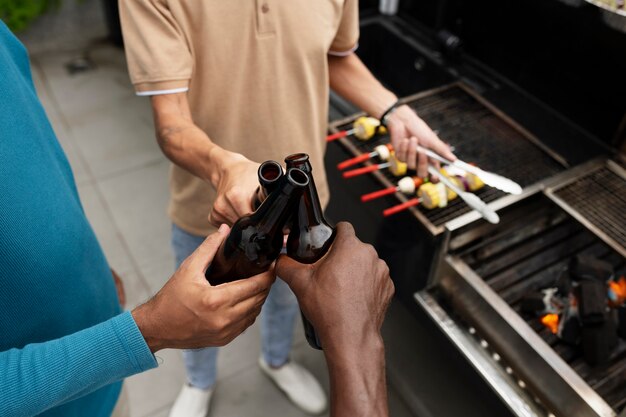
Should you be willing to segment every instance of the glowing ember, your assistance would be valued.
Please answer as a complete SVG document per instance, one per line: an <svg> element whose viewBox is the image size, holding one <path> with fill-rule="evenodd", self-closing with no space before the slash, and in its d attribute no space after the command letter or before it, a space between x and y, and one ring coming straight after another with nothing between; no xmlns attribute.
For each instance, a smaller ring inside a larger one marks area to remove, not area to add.
<svg viewBox="0 0 626 417"><path fill-rule="evenodd" d="M614 307L618 307L626 302L626 277L622 276L617 282L613 281L609 281L609 288L608 292L609 304Z"/></svg>
<svg viewBox="0 0 626 417"><path fill-rule="evenodd" d="M540 318L541 323L549 329L553 334L557 334L559 322L559 318L558 314L546 314Z"/></svg>

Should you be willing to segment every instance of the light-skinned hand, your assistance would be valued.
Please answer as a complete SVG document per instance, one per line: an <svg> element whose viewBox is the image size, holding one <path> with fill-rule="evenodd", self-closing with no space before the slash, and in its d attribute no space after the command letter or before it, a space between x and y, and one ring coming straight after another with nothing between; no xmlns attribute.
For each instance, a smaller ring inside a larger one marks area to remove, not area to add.
<svg viewBox="0 0 626 417"><path fill-rule="evenodd" d="M213 225L217 226L223 223L231 225L239 218L253 211L252 204L252 198L258 187L258 182L257 173L259 164L249 160L242 155L221 149L217 149L220 155L213 159L220 161L217 175L213 177L212 181L217 193L217 197L209 215L209 220Z"/></svg>
<svg viewBox="0 0 626 417"><path fill-rule="evenodd" d="M417 145L427 148L452 161L456 159L455 155L451 152L449 146L443 142L421 118L406 104L397 108L387 119L387 125L390 135L392 145L399 160L406 162L409 169L417 169L417 175L420 177L427 177L429 159L423 152L417 152ZM439 168L439 162L431 159L429 162Z"/></svg>

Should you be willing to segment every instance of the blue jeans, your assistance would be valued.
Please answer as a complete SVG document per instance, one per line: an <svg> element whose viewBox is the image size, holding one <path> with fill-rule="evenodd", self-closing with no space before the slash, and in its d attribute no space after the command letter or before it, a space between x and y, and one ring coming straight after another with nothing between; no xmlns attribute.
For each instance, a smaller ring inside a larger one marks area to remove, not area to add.
<svg viewBox="0 0 626 417"><path fill-rule="evenodd" d="M260 323L262 342L262 352L265 360L270 366L277 367L287 362L292 344L295 320L298 315L298 304L295 296L286 283L280 279L277 279L271 289L262 309ZM196 388L206 389L213 387L217 374L217 360L218 348L214 347L200 349L182 351L189 383ZM172 231L172 246L174 251L177 267L204 241L205 237L189 234L173 224Z"/></svg>

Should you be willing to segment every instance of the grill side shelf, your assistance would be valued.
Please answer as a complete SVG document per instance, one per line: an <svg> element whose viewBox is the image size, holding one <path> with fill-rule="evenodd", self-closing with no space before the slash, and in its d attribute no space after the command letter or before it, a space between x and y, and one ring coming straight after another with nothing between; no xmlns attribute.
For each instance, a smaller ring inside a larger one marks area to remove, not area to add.
<svg viewBox="0 0 626 417"><path fill-rule="evenodd" d="M571 176L564 181L545 189L544 193L554 202L621 255L626 257L626 170L613 161L608 160L601 162L597 162L593 168L577 175Z"/></svg>

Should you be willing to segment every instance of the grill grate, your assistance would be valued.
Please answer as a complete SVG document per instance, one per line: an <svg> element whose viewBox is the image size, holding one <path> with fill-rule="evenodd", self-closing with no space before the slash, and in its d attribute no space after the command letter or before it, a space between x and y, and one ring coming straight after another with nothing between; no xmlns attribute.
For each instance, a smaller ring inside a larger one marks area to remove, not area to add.
<svg viewBox="0 0 626 417"><path fill-rule="evenodd" d="M573 210L606 235L624 251L626 247L626 179L607 166L603 166L599 169L564 186L554 191L554 195Z"/></svg>
<svg viewBox="0 0 626 417"><path fill-rule="evenodd" d="M478 165L485 170L492 171L510 178L524 187L534 184L561 171L563 167L554 159L531 141L528 135L524 133L503 117L471 94L468 89L456 84L440 89L434 90L407 102L433 130L439 131L439 136L455 148L455 154L461 159ZM434 226L439 226L471 210L459 199L455 199L445 208L430 210L418 208ZM346 139L361 153L370 152L375 146L389 142L388 136L378 136L367 142L361 142L353 138ZM476 194L487 203L506 195L502 192L489 187L485 187ZM384 171L385 178L391 183L395 185L398 179ZM353 120L338 127L341 130L350 128Z"/></svg>

